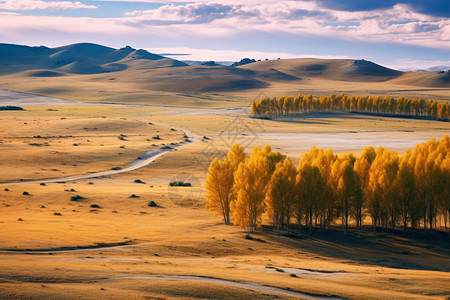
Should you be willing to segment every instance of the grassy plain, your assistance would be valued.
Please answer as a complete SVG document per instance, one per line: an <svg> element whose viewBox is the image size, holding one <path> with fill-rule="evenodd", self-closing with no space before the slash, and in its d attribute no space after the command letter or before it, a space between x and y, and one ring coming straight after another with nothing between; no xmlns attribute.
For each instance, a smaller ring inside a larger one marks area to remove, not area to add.
<svg viewBox="0 0 450 300"><path fill-rule="evenodd" d="M312 146L333 148L337 152L358 152L366 145L381 145L400 151L433 137L438 139L450 131L449 123L423 120L388 118L348 114L308 115L301 118L266 121L249 118L244 109L212 109L247 105L260 92L255 90L240 93L188 94L157 92L151 93L109 80L97 82L90 74L57 78L60 91L47 79L38 78L28 84L13 76L2 87L13 86L19 90L79 100L165 105L174 107L86 105L49 107L27 106L26 111L0 112L0 164L0 298L17 299L74 299L78 298L141 299L270 299L307 297L289 291L305 293L312 297L319 295L353 299L443 299L450 296L450 239L442 234L423 236L420 232L374 234L369 229L344 235L339 229L311 234L302 233L295 237L265 232L252 233L253 239L245 239L246 233L239 227L227 226L205 209L203 185L208 164L214 156L223 157L233 142L242 143L249 152L254 145L270 144L274 150L290 155L297 164L300 154ZM123 166L148 150L183 140L184 134L200 136L199 142L169 153L141 169L106 177L42 185L25 180L51 178L100 171ZM377 83L334 83L326 85L326 80L314 79L301 86L274 84L263 92L269 95L295 94L301 90L315 94L348 91L358 94L394 94L407 87ZM444 99L448 90L416 88L405 92L418 96L433 96ZM194 187L169 187L169 181L188 180ZM78 201L69 200L75 194L84 197ZM159 207L146 206L152 199ZM284 290L266 290L267 285ZM241 287L237 283L260 284ZM211 277L228 281L208 281ZM163 276L199 276L195 277L167 277ZM22 182L6 183L24 178ZM152 139L159 134L162 140Z"/></svg>

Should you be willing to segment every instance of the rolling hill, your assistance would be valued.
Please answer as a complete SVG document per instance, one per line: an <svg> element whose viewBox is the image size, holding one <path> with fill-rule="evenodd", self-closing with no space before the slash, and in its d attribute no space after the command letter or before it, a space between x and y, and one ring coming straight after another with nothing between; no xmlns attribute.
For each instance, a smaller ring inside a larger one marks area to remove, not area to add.
<svg viewBox="0 0 450 300"><path fill-rule="evenodd" d="M273 72L280 72L288 76L300 78L303 77L318 77L326 79L342 81L370 81L386 81L401 76L402 72L387 68L366 60L332 59L301 58L299 59L289 59L262 61L244 65L239 68L257 71L262 73Z"/></svg>
<svg viewBox="0 0 450 300"><path fill-rule="evenodd" d="M0 74L8 74L32 70L47 70L55 72L41 72L29 73L32 75L46 77L46 75L54 76L60 72L75 74L93 74L122 71L137 65L141 67L152 68L161 68L177 66L187 66L187 64L168 58L147 52L146 50L137 50L128 46L123 48L117 49L89 43L79 43L55 48L22 46L9 44L0 44Z"/></svg>
<svg viewBox="0 0 450 300"><path fill-rule="evenodd" d="M314 90L318 87L328 87L329 91L346 89L354 83L358 86L369 85L373 89L382 91L389 86L389 90L419 88L450 88L450 74L446 72L403 72L387 68L367 60L306 58L267 60L238 65L234 67L214 64L192 65L173 59L128 46L118 49L90 43L80 43L55 48L22 46L9 44L0 44L0 88L4 88L57 97L64 97L102 101L108 101L120 94L141 99L150 93L218 93L251 91L257 89L265 90L270 89L276 93L295 93L302 90Z"/></svg>

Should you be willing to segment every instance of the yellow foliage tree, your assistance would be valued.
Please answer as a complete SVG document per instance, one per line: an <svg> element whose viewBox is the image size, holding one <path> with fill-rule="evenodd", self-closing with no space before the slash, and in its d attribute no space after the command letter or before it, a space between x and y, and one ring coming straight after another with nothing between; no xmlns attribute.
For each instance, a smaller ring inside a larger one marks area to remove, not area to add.
<svg viewBox="0 0 450 300"><path fill-rule="evenodd" d="M336 202L337 214L341 216L341 221L344 232L348 231L349 218L351 211L357 204L360 200L361 194L360 180L358 174L354 171L354 167L353 165L355 160L353 155L344 155L338 159L332 164L331 177L332 185Z"/></svg>
<svg viewBox="0 0 450 300"><path fill-rule="evenodd" d="M245 151L243 146L236 143L234 143L228 153L226 157L226 159L230 162L235 172L237 169L239 164L245 161L246 156Z"/></svg>
<svg viewBox="0 0 450 300"><path fill-rule="evenodd" d="M206 192L206 207L216 215L222 215L226 225L231 224L230 213L231 203L235 200L236 194L234 188L234 169L232 164L227 158L223 161L216 159L214 159L209 168L205 184Z"/></svg>
<svg viewBox="0 0 450 300"><path fill-rule="evenodd" d="M367 197L367 192L369 181L369 174L370 164L366 157L363 156L357 160L354 165L354 169L358 176L360 181L361 197L356 200L354 206L353 211L354 217L356 221L356 227L359 228L362 226L363 212L366 202Z"/></svg>
<svg viewBox="0 0 450 300"><path fill-rule="evenodd" d="M414 167L410 164L411 152L408 148L400 158L399 165L399 170L396 178L394 187L396 193L399 200L399 204L401 211L401 215L403 223L403 228L405 232L407 225L409 219L412 224L416 223L417 215L417 208L421 209L420 208L415 201L416 197L414 197L415 186Z"/></svg>
<svg viewBox="0 0 450 300"><path fill-rule="evenodd" d="M399 157L397 152L380 147L376 150L372 146L365 147L358 159L351 153L336 156L330 148L325 150L313 147L301 157L297 173L290 159L277 152L273 152L267 144L262 150L256 146L247 160L242 146L233 145L224 161L214 160L211 164L206 183L207 195L207 207L219 215L223 215L226 224L230 224L230 207L236 224L254 231L262 222L261 216L265 212L272 216L273 222L278 228L288 226L292 215L296 217L300 228L303 219L311 232L314 225L325 228L340 215L344 230L347 230L350 216L356 220L357 228L361 227L364 211L370 213L375 231L378 225L387 228L389 223L394 229L400 220L405 230L409 222L414 229L422 217L424 230L436 228L438 216L443 217L446 228L450 215L450 137L446 136L439 141L432 139L425 143L416 146L413 151L407 150ZM393 99L388 97L380 98L375 96L373 105L385 112L400 112L406 108L419 115L426 107L423 100L412 100L401 98L397 106L393 105ZM285 98L281 101L292 110L301 109L294 106L306 103L306 109L313 109L310 97L299 97L287 103ZM349 103L355 107L361 99L345 98L344 104L330 96L331 105L338 107Z"/></svg>
<svg viewBox="0 0 450 300"><path fill-rule="evenodd" d="M388 218L390 213L394 223L396 217L395 208L395 204L392 200L391 187L398 170L398 157L397 152L387 149L383 147L379 147L376 152L376 156L369 171L369 189L368 209L371 216L375 232L377 224L380 220L383 227L387 227Z"/></svg>
<svg viewBox="0 0 450 300"><path fill-rule="evenodd" d="M291 210L296 194L295 185L296 187L296 178L297 172L295 166L289 158L286 158L285 160L278 163L269 183L266 196L267 210L268 214L272 217L273 223L278 229L283 228L286 224L288 227L291 214Z"/></svg>
<svg viewBox="0 0 450 300"><path fill-rule="evenodd" d="M318 168L309 164L305 163L300 166L296 179L296 182L298 194L296 200L295 206L297 211L297 217L300 225L301 216L305 214L306 223L309 227L309 232L312 232L313 222L313 218L317 216L318 208L325 198L327 194L327 187L325 179L322 176Z"/></svg>
<svg viewBox="0 0 450 300"><path fill-rule="evenodd" d="M234 187L237 194L237 199L232 205L234 221L234 224L247 228L252 231L262 224L261 217L265 210L265 205L264 201L266 194L267 184L269 179L267 157L256 145L250 156L245 162L240 164L234 176Z"/></svg>

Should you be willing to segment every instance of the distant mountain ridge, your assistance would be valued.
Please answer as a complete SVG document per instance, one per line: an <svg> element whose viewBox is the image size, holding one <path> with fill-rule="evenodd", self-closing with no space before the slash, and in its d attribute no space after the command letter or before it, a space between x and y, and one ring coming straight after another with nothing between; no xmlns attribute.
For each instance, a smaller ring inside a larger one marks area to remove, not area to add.
<svg viewBox="0 0 450 300"><path fill-rule="evenodd" d="M8 88L9 77L14 77L16 81L33 80L36 87L27 91L55 95L64 90L62 82L71 82L71 76L84 76L82 80L93 81L108 85L119 85L127 90L135 89L139 92L151 90L178 93L189 93L239 91L268 88L274 85L285 84L300 86L312 81L323 84L319 81L350 82L358 83L369 82L387 82L410 86L439 87L450 87L450 72L403 72L385 67L364 59L332 59L304 58L282 59L258 61L248 58L234 64L234 66L220 64L212 61L202 62L189 61L186 63L141 49L135 49L129 46L118 49L91 43L79 43L53 48L43 46L33 47L9 44L0 44L0 74L4 83L3 86ZM56 81L49 80L46 84L52 88L41 89L40 85L45 81L39 78L62 77ZM75 90L79 87L64 87L70 91Z"/></svg>
<svg viewBox="0 0 450 300"><path fill-rule="evenodd" d="M55 71L54 75L58 74L63 75L61 72L77 74L93 74L119 71L128 68L133 61L142 60L146 62L141 62L149 68L154 67L188 66L185 63L169 58L154 54L142 49L137 50L129 46L123 48L117 49L91 43L79 43L60 47L50 48L44 46L34 47L9 44L0 44L0 74L6 74L30 70L37 70L41 69Z"/></svg>

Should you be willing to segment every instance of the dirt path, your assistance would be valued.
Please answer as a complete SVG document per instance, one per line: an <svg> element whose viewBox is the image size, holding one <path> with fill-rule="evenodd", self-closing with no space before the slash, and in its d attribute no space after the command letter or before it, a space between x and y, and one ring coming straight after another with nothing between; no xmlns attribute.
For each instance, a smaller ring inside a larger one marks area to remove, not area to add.
<svg viewBox="0 0 450 300"><path fill-rule="evenodd" d="M144 167L160 157L174 150L183 148L200 140L200 136L194 134L186 129L179 129L182 131L190 138L171 146L166 146L153 150L148 151L132 162L128 163L128 167L115 170L109 170L87 174L83 174L64 177L51 178L34 180L13 181L5 182L0 182L0 185L5 184L18 184L41 183L50 183L72 181L76 181L114 175L131 171ZM0 105L19 105L23 106L44 105L115 105L113 104L91 104L68 100L54 98L35 95L4 90L0 90ZM169 115L175 115L182 114L183 108L178 108L158 107L160 108L169 109ZM159 122L155 122L153 123L165 126L169 126ZM123 105L126 106L132 106L145 107L141 105Z"/></svg>
<svg viewBox="0 0 450 300"><path fill-rule="evenodd" d="M313 295L300 292L269 286L253 283L249 283L239 282L228 280L207 277L184 275L180 275L176 276L174 275L172 276L131 276L121 277L119 278L126 279L156 280L175 281L191 281L204 282L208 283L225 285L240 288L283 295L288 296L298 297L302 299L312 300L323 299L342 299L335 297L331 296L327 296Z"/></svg>
<svg viewBox="0 0 450 300"><path fill-rule="evenodd" d="M128 163L128 167L120 169L110 170L104 171L88 174L77 175L64 177L53 178L34 180L12 181L8 182L1 182L0 185L5 184L18 184L41 183L50 183L72 181L76 181L94 178L109 176L113 175L127 172L135 170L144 167L152 162L158 158L176 149L180 149L198 141L198 136L194 136L189 142L181 142L175 145L169 147L165 146L155 150L148 151L138 158L132 162Z"/></svg>

